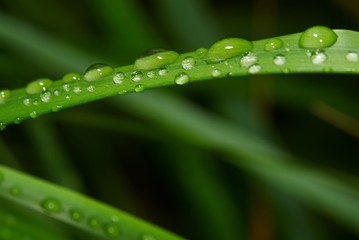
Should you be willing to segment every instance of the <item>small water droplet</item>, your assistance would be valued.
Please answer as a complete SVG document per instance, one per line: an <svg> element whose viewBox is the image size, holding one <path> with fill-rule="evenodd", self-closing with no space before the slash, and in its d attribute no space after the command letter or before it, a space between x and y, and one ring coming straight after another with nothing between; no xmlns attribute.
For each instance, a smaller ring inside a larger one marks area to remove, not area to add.
<svg viewBox="0 0 359 240"><path fill-rule="evenodd" d="M244 54L252 50L253 47L253 43L247 40L239 38L228 38L219 41L215 43L210 47L205 56L205 60L209 62L219 62L224 60L230 58Z"/></svg>
<svg viewBox="0 0 359 240"><path fill-rule="evenodd" d="M267 51L271 51L276 50L282 48L283 45L283 41L280 39L276 38L272 38L268 40L265 45L264 49Z"/></svg>
<svg viewBox="0 0 359 240"><path fill-rule="evenodd" d="M58 213L62 212L62 207L61 202L56 199L52 198L45 198L40 204L40 205L46 212L51 213Z"/></svg>
<svg viewBox="0 0 359 240"><path fill-rule="evenodd" d="M256 63L258 59L256 58L258 57L252 54L248 54L248 55L242 57L240 61L240 65L243 67L247 68L251 66Z"/></svg>
<svg viewBox="0 0 359 240"><path fill-rule="evenodd" d="M17 116L14 120L15 125L16 124L20 124L22 122L22 118L18 117Z"/></svg>
<svg viewBox="0 0 359 240"><path fill-rule="evenodd" d="M214 69L213 71L212 69L211 75L213 78L217 78L222 76L222 71L218 69Z"/></svg>
<svg viewBox="0 0 359 240"><path fill-rule="evenodd" d="M37 118L39 114L37 113L39 112L33 111L31 112L30 113L30 117L34 119Z"/></svg>
<svg viewBox="0 0 359 240"><path fill-rule="evenodd" d="M132 74L132 79L134 82L138 82L142 80L143 76L143 73L140 71L134 71Z"/></svg>
<svg viewBox="0 0 359 240"><path fill-rule="evenodd" d="M75 221L77 222L81 222L84 218L84 215L82 211L75 209L70 209L69 214L70 218Z"/></svg>
<svg viewBox="0 0 359 240"><path fill-rule="evenodd" d="M22 190L21 188L17 186L14 186L10 188L9 191L12 196L17 197L21 195L22 194Z"/></svg>
<svg viewBox="0 0 359 240"><path fill-rule="evenodd" d="M310 28L309 28L302 33L299 40L299 47L310 49L317 49L326 48L332 46L337 40L337 34L331 29L327 27L323 26L314 26Z"/></svg>
<svg viewBox="0 0 359 240"><path fill-rule="evenodd" d="M94 92L95 88L95 87L91 85L86 88L88 92Z"/></svg>
<svg viewBox="0 0 359 240"><path fill-rule="evenodd" d="M87 222L88 226L93 229L97 229L101 227L101 223L100 220L95 217L90 217Z"/></svg>
<svg viewBox="0 0 359 240"><path fill-rule="evenodd" d="M96 81L104 77L111 75L113 71L113 68L110 66L106 64L100 63L92 65L85 71L84 77L84 80L89 81Z"/></svg>
<svg viewBox="0 0 359 240"><path fill-rule="evenodd" d="M60 90L54 90L53 94L56 96L59 96L60 94Z"/></svg>
<svg viewBox="0 0 359 240"><path fill-rule="evenodd" d="M0 131L2 131L6 129L6 125L2 122L0 120ZM1 182L1 175L0 177L0 184Z"/></svg>
<svg viewBox="0 0 359 240"><path fill-rule="evenodd" d="M51 92L47 91L43 93L40 95L40 97L41 101L45 103L48 103L51 99Z"/></svg>
<svg viewBox="0 0 359 240"><path fill-rule="evenodd" d="M55 112L56 112L62 109L62 106L60 105L56 105L52 107L52 111Z"/></svg>
<svg viewBox="0 0 359 240"><path fill-rule="evenodd" d="M82 88L78 86L76 86L73 88L73 92L76 94L78 94L82 92Z"/></svg>
<svg viewBox="0 0 359 240"><path fill-rule="evenodd" d="M71 88L69 84L64 84L63 86L63 90L66 92L70 92L71 90Z"/></svg>
<svg viewBox="0 0 359 240"><path fill-rule="evenodd" d="M147 77L150 78L154 78L156 74L155 71L151 70L153 71L148 71L147 73Z"/></svg>
<svg viewBox="0 0 359 240"><path fill-rule="evenodd" d="M195 53L198 57L200 57L204 56L207 52L208 50L205 48L198 48Z"/></svg>
<svg viewBox="0 0 359 240"><path fill-rule="evenodd" d="M165 76L168 72L169 71L165 68L161 68L160 70L159 68L158 74L161 76Z"/></svg>
<svg viewBox="0 0 359 240"><path fill-rule="evenodd" d="M145 89L145 87L141 84L139 84L135 86L134 91L138 93L144 91Z"/></svg>
<svg viewBox="0 0 359 240"><path fill-rule="evenodd" d="M3 181L4 183L5 177L5 176L1 170L0 173L0 185Z"/></svg>
<svg viewBox="0 0 359 240"><path fill-rule="evenodd" d="M276 55L273 59L273 63L276 65L281 66L285 64L286 62L286 57L283 55Z"/></svg>
<svg viewBox="0 0 359 240"><path fill-rule="evenodd" d="M69 73L65 75L64 75L62 79L64 83L70 83L76 81L80 81L82 78L80 74L78 73Z"/></svg>
<svg viewBox="0 0 359 240"><path fill-rule="evenodd" d="M122 84L125 78L125 74L122 72L118 72L114 74L113 78L113 82L116 84Z"/></svg>
<svg viewBox="0 0 359 240"><path fill-rule="evenodd" d="M190 80L190 78L188 74L184 73L182 73L178 74L175 78L175 83L178 85L183 85L189 82Z"/></svg>
<svg viewBox="0 0 359 240"><path fill-rule="evenodd" d="M183 69L188 70L189 70L193 69L194 65L195 65L196 61L193 57L187 57L183 59L181 63Z"/></svg>
<svg viewBox="0 0 359 240"><path fill-rule="evenodd" d="M255 64L253 65L248 68L248 72L251 74L255 74L259 72L260 72L261 68L262 67L258 64Z"/></svg>
<svg viewBox="0 0 359 240"><path fill-rule="evenodd" d="M359 58L359 57L357 52L353 52L351 51L347 53L346 56L346 60L350 62L356 62L354 63L358 62Z"/></svg>
<svg viewBox="0 0 359 240"><path fill-rule="evenodd" d="M44 92L48 90L51 86L53 82L52 80L48 79L38 79L34 81L29 83L26 87L25 89L26 93L31 94L36 94Z"/></svg>
<svg viewBox="0 0 359 240"><path fill-rule="evenodd" d="M173 51L169 51L161 49L153 49L155 50L148 51L148 53L141 57L136 60L134 64L134 68L137 70L149 70L159 68L167 65L172 63L178 58L179 54Z"/></svg>
<svg viewBox="0 0 359 240"><path fill-rule="evenodd" d="M143 236L142 234L139 240L156 240L156 238L150 235L144 234Z"/></svg>
<svg viewBox="0 0 359 240"><path fill-rule="evenodd" d="M33 100L29 98L26 98L23 100L23 104L26 106L31 106L33 104Z"/></svg>
<svg viewBox="0 0 359 240"><path fill-rule="evenodd" d="M323 52L317 52L313 54L311 58L312 63L317 65L322 64L327 60L327 55Z"/></svg>
<svg viewBox="0 0 359 240"><path fill-rule="evenodd" d="M5 102L10 96L10 90L6 89L2 89L4 90L0 90L0 104L6 103Z"/></svg>
<svg viewBox="0 0 359 240"><path fill-rule="evenodd" d="M72 99L71 98L71 96L70 95L66 95L65 99L68 100Z"/></svg>
<svg viewBox="0 0 359 240"><path fill-rule="evenodd" d="M112 223L108 223L103 226L103 230L106 236L110 237L111 238L117 237L121 235L121 229L119 225L119 224L111 222Z"/></svg>
<svg viewBox="0 0 359 240"><path fill-rule="evenodd" d="M120 95L124 95L129 92L126 90L121 90L117 93Z"/></svg>

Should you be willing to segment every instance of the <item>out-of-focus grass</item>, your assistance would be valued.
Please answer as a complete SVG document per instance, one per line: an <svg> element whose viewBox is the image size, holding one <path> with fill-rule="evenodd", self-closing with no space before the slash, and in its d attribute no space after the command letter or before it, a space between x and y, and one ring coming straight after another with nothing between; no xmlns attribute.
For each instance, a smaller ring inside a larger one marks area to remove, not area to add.
<svg viewBox="0 0 359 240"><path fill-rule="evenodd" d="M166 94L156 90L145 94L119 97L54 114L16 126L10 127L0 134L0 162L77 189L78 182L82 182L85 193L142 217L192 239L258 239L255 233L267 229L260 239L334 239L345 236L352 239L358 222L355 203L359 203L358 193L358 140L334 125L322 114L319 119L312 111L314 104L321 101L354 119L359 119L357 84L356 77L323 75L291 75L237 78L194 84L187 87L166 89ZM43 76L57 78L69 71L83 71L90 64L101 60L116 65L130 64L137 55L149 48L166 47L181 52L207 46L221 37L237 36L246 38L267 37L301 31L312 25L323 24L331 27L358 30L357 21L359 13L347 10L347 1L305 1L287 3L274 1L163 1L76 1L38 0L37 4L9 0L0 2L0 70L1 88L22 86L34 78ZM290 162L271 161L283 157L282 152L302 159L299 165L292 166ZM205 112L204 118L197 118L198 111L189 108ZM336 174L326 169L337 169L341 174ZM197 134L209 134L207 140ZM252 200L253 196L260 196L266 198ZM168 104L170 99L179 104ZM175 122L176 116L184 122ZM334 205L341 209L337 214ZM237 141L242 144L236 148ZM309 166L302 165L304 160Z"/></svg>

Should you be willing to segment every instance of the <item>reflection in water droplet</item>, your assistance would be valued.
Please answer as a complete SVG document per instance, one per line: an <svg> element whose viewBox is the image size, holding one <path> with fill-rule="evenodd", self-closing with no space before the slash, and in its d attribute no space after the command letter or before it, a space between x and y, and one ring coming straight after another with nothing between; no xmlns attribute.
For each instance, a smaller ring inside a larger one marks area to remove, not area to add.
<svg viewBox="0 0 359 240"><path fill-rule="evenodd" d="M134 64L134 68L137 70L149 70L158 68L163 67L167 65L172 63L178 58L179 54L173 51L169 51L161 49L157 50L155 50L150 52L148 56L141 57L136 60Z"/></svg>
<svg viewBox="0 0 359 240"><path fill-rule="evenodd" d="M248 71L250 74L254 74L260 72L261 68L262 67L258 64L256 64L252 65L251 67L249 67Z"/></svg>
<svg viewBox="0 0 359 240"><path fill-rule="evenodd" d="M327 55L323 52L316 52L316 53L312 55L311 59L313 64L319 65L317 64L323 64L327 59Z"/></svg>
<svg viewBox="0 0 359 240"><path fill-rule="evenodd" d="M113 77L113 82L116 84L122 84L125 78L125 74L122 72L117 72Z"/></svg>
<svg viewBox="0 0 359 240"><path fill-rule="evenodd" d="M145 89L145 87L141 84L139 84L135 86L134 91L138 93L144 91Z"/></svg>
<svg viewBox="0 0 359 240"><path fill-rule="evenodd" d="M113 71L113 68L110 66L106 64L100 63L92 65L86 70L86 71L84 75L84 80L89 81L96 81L104 77L111 75Z"/></svg>
<svg viewBox="0 0 359 240"><path fill-rule="evenodd" d="M46 211L50 213L58 213L62 212L62 207L61 203L57 199L51 198L45 198L40 204L41 207Z"/></svg>
<svg viewBox="0 0 359 240"><path fill-rule="evenodd" d="M188 74L184 73L182 73L178 74L175 78L175 83L178 85L183 85L189 82L190 80L190 78Z"/></svg>
<svg viewBox="0 0 359 240"><path fill-rule="evenodd" d="M265 50L267 51L271 51L276 50L282 48L283 44L283 41L280 39L276 38L272 38L268 40L265 45Z"/></svg>
<svg viewBox="0 0 359 240"><path fill-rule="evenodd" d="M247 68L251 66L257 62L257 57L255 55L249 54L247 55L242 57L240 61L240 65L243 67Z"/></svg>
<svg viewBox="0 0 359 240"><path fill-rule="evenodd" d="M121 230L119 224L111 222L112 223L108 223L103 226L103 230L106 236L107 236L111 238L117 237L120 236L121 232Z"/></svg>
<svg viewBox="0 0 359 240"><path fill-rule="evenodd" d="M143 76L143 73L140 71L134 71L132 74L132 79L134 82L138 82L142 80Z"/></svg>
<svg viewBox="0 0 359 240"><path fill-rule="evenodd" d="M337 34L331 29L327 27L323 26L315 26L310 28L309 28L302 33L299 40L299 46L303 48L312 49L317 49L326 48L332 46L337 40Z"/></svg>
<svg viewBox="0 0 359 240"><path fill-rule="evenodd" d="M282 55L276 55L273 59L273 63L276 65L280 66L285 64L286 62L286 57Z"/></svg>
<svg viewBox="0 0 359 240"><path fill-rule="evenodd" d="M68 83L76 81L80 81L82 77L81 76L80 74L76 73L69 73L65 75L65 77L64 75L62 79L64 83Z"/></svg>
<svg viewBox="0 0 359 240"><path fill-rule="evenodd" d="M82 221L84 219L84 215L82 211L75 209L70 209L69 214L70 218L75 221L78 222Z"/></svg>
<svg viewBox="0 0 359 240"><path fill-rule="evenodd" d="M181 63L183 69L188 70L193 69L194 65L195 65L196 61L193 57L187 57L183 59Z"/></svg>
<svg viewBox="0 0 359 240"><path fill-rule="evenodd" d="M47 91L43 93L40 95L40 97L41 101L45 103L48 103L51 99L51 92Z"/></svg>
<svg viewBox="0 0 359 240"><path fill-rule="evenodd" d="M358 62L359 58L358 53L356 52L348 52L346 55L346 60L350 62L356 62L354 63Z"/></svg>
<svg viewBox="0 0 359 240"><path fill-rule="evenodd" d="M29 83L26 87L25 89L26 93L31 94L36 94L47 91L51 86L53 82L49 79L39 79Z"/></svg>
<svg viewBox="0 0 359 240"><path fill-rule="evenodd" d="M4 89L0 91L0 104L6 103L5 102L10 96L10 90L6 89Z"/></svg>

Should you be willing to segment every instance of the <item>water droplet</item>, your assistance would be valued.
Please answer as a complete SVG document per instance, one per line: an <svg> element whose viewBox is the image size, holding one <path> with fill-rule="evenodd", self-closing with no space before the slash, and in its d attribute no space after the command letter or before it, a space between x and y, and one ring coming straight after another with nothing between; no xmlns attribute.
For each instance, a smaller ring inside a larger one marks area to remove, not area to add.
<svg viewBox="0 0 359 240"><path fill-rule="evenodd" d="M117 93L120 95L124 95L129 92L126 90L121 90Z"/></svg>
<svg viewBox="0 0 359 240"><path fill-rule="evenodd" d="M143 73L140 71L134 71L132 74L132 79L134 82L138 82L142 80L143 76Z"/></svg>
<svg viewBox="0 0 359 240"><path fill-rule="evenodd" d="M347 61L352 62L358 62L359 58L359 57L357 52L348 52L346 55L346 57Z"/></svg>
<svg viewBox="0 0 359 240"><path fill-rule="evenodd" d="M69 73L65 75L65 77L64 75L62 79L64 83L70 83L76 81L80 81L82 78L80 74L78 73Z"/></svg>
<svg viewBox="0 0 359 240"><path fill-rule="evenodd" d="M137 70L149 70L159 68L167 65L172 63L178 58L179 54L173 51L169 51L161 49L155 49L151 51L150 51L144 56L137 59L134 64L134 68Z"/></svg>
<svg viewBox="0 0 359 240"><path fill-rule="evenodd" d="M207 52L205 56L205 59L209 62L219 62L224 60L230 58L249 52L253 47L253 43L249 41L244 39L238 38L227 38L229 39L224 39L217 42L212 45Z"/></svg>
<svg viewBox="0 0 359 240"><path fill-rule="evenodd" d="M16 197L21 195L22 193L22 192L21 188L17 186L14 186L10 188L9 191L12 196Z"/></svg>
<svg viewBox="0 0 359 240"><path fill-rule="evenodd" d="M205 48L198 48L195 53L198 57L200 57L204 56L207 52L208 50Z"/></svg>
<svg viewBox="0 0 359 240"><path fill-rule="evenodd" d="M14 120L15 125L16 124L20 124L22 122L22 118L18 117L17 116Z"/></svg>
<svg viewBox="0 0 359 240"><path fill-rule="evenodd" d="M71 88L69 84L65 84L64 83L63 88L65 92L70 92L71 90Z"/></svg>
<svg viewBox="0 0 359 240"><path fill-rule="evenodd" d="M124 79L125 79L125 74L122 72L118 72L114 74L113 78L113 82L116 84L122 84Z"/></svg>
<svg viewBox="0 0 359 240"><path fill-rule="evenodd" d="M311 58L312 63L317 65L319 64L323 64L327 59L327 55L323 52L317 52L313 54Z"/></svg>
<svg viewBox="0 0 359 240"><path fill-rule="evenodd" d="M38 112L34 111L33 111L30 113L30 117L34 119L38 117Z"/></svg>
<svg viewBox="0 0 359 240"><path fill-rule="evenodd" d="M3 175L2 171L0 171L0 185L3 181L4 183L5 178L4 173Z"/></svg>
<svg viewBox="0 0 359 240"><path fill-rule="evenodd" d="M113 68L110 66L106 64L100 63L92 65L85 71L84 77L84 80L89 81L96 81L104 77L111 75L113 71Z"/></svg>
<svg viewBox="0 0 359 240"><path fill-rule="evenodd" d="M283 41L280 39L276 38L272 38L268 40L265 45L264 49L267 51L271 51L276 50L282 48L283 45Z"/></svg>
<svg viewBox="0 0 359 240"><path fill-rule="evenodd" d="M32 99L28 98L26 98L23 100L23 104L26 106L31 106L33 102Z"/></svg>
<svg viewBox="0 0 359 240"><path fill-rule="evenodd" d="M141 84L139 84L135 86L134 91L138 93L144 91L145 89L145 87Z"/></svg>
<svg viewBox="0 0 359 240"><path fill-rule="evenodd" d="M40 95L40 97L41 101L45 103L48 103L51 99L51 92L47 91L43 93Z"/></svg>
<svg viewBox="0 0 359 240"><path fill-rule="evenodd" d="M73 89L73 91L76 95L77 94L81 93L82 89L81 87L77 86L76 85Z"/></svg>
<svg viewBox="0 0 359 240"><path fill-rule="evenodd" d="M54 90L54 94L55 96L59 96L60 95L60 91L58 90Z"/></svg>
<svg viewBox="0 0 359 240"><path fill-rule="evenodd" d="M44 92L48 90L48 88L50 88L52 84L52 80L48 79L39 79L32 82L31 82L26 86L25 91L29 94L36 94Z"/></svg>
<svg viewBox="0 0 359 240"><path fill-rule="evenodd" d="M0 91L0 104L6 103L5 102L10 96L10 90L6 89L4 89Z"/></svg>
<svg viewBox="0 0 359 240"><path fill-rule="evenodd" d="M299 40L299 47L310 49L317 49L326 48L331 46L336 42L337 38L337 34L331 29L327 27L323 26L315 26L310 28L309 28L302 33Z"/></svg>
<svg viewBox="0 0 359 240"><path fill-rule="evenodd" d="M6 129L6 125L2 122L0 120L0 131L2 131ZM0 184L1 182L1 175L0 177Z"/></svg>
<svg viewBox="0 0 359 240"><path fill-rule="evenodd" d="M183 59L181 63L183 69L188 70L192 69L194 66L196 62L196 60L192 57L187 57Z"/></svg>
<svg viewBox="0 0 359 240"><path fill-rule="evenodd" d="M276 55L273 59L273 63L276 65L280 66L285 64L286 62L286 57L282 55Z"/></svg>
<svg viewBox="0 0 359 240"><path fill-rule="evenodd" d="M33 105L38 106L39 105L39 101L35 100L33 100Z"/></svg>
<svg viewBox="0 0 359 240"><path fill-rule="evenodd" d="M88 224L90 228L95 229L97 229L101 227L101 223L98 219L94 217L90 217L87 222L87 224Z"/></svg>
<svg viewBox="0 0 359 240"><path fill-rule="evenodd" d="M55 112L56 112L62 109L62 106L60 105L56 105L52 107L52 111Z"/></svg>
<svg viewBox="0 0 359 240"><path fill-rule="evenodd" d="M117 237L121 235L121 229L119 225L119 224L111 222L112 223L108 223L103 226L103 230L106 236L110 237L111 238Z"/></svg>
<svg viewBox="0 0 359 240"><path fill-rule="evenodd" d="M62 212L62 207L61 202L56 199L52 198L47 198L43 200L40 205L46 211L50 213L58 213Z"/></svg>
<svg viewBox="0 0 359 240"><path fill-rule="evenodd" d="M70 218L75 221L78 222L82 221L84 219L84 215L82 211L75 209L70 209L69 214Z"/></svg>
<svg viewBox="0 0 359 240"><path fill-rule="evenodd" d="M256 63L258 59L257 58L255 55L249 54L247 55L242 57L240 61L240 65L243 67L247 68L251 66Z"/></svg>
<svg viewBox="0 0 359 240"><path fill-rule="evenodd" d="M188 74L184 73L182 73L178 74L175 78L175 83L178 85L183 85L189 82L190 80L190 78Z"/></svg>
<svg viewBox="0 0 359 240"><path fill-rule="evenodd" d="M260 72L261 68L262 67L258 64L253 64L255 65L250 66L248 70L249 73L251 74L255 74L259 72Z"/></svg>
<svg viewBox="0 0 359 240"><path fill-rule="evenodd" d="M214 69L213 71L212 69L211 75L213 78L217 78L222 76L222 71L218 69Z"/></svg>
<svg viewBox="0 0 359 240"><path fill-rule="evenodd" d="M165 76L168 72L169 71L165 68L161 68L160 70L159 68L158 74L161 76Z"/></svg>
<svg viewBox="0 0 359 240"><path fill-rule="evenodd" d="M95 88L95 87L91 85L86 88L88 92L94 92Z"/></svg>
<svg viewBox="0 0 359 240"><path fill-rule="evenodd" d="M72 99L71 98L71 96L70 95L66 95L65 99L68 100Z"/></svg>
<svg viewBox="0 0 359 240"><path fill-rule="evenodd" d="M147 77L150 78L154 78L156 73L154 72L156 71L148 71L147 73Z"/></svg>

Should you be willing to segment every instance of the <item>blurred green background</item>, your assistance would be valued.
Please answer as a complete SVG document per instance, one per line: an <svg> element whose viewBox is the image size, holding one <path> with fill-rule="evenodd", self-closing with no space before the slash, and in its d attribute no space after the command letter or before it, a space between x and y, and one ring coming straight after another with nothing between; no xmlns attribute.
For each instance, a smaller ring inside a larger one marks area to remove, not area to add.
<svg viewBox="0 0 359 240"><path fill-rule="evenodd" d="M239 156L221 146L217 149L201 140L201 131L189 131L186 126L196 127L204 119L217 122L203 126L216 126L211 131L221 136L226 134L221 129L233 126L244 131L243 140L248 136L260 147L262 143L296 157L300 166L317 170L315 174L326 174L358 190L359 148L359 84L357 75L340 75L302 74L298 75L277 75L219 79L116 97L88 104L10 126L0 134L0 163L76 190L168 229L190 239L357 239L358 233L352 226L308 203L315 198L289 184L268 181L244 167L238 168L231 162L252 160L248 154ZM97 62L104 62L114 66L128 65L148 49L161 47L181 52L192 51L200 47L208 47L217 40L227 37L239 37L253 40L300 32L313 25L324 25L337 29L359 30L359 2L352 0L287 1L271 0L238 1L192 0L91 0L87 1L51 0L0 0L0 88L19 88L36 78L45 77L58 80L65 74L73 71L83 73L88 66ZM69 239L80 239L82 235L62 225L62 231L69 231ZM171 105L171 99L183 106ZM204 118L197 118L197 112L203 114ZM359 198L356 194L355 199L359 206ZM179 122L172 121L178 115Z"/></svg>

